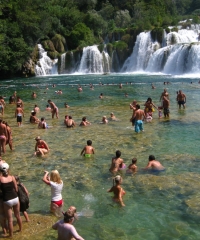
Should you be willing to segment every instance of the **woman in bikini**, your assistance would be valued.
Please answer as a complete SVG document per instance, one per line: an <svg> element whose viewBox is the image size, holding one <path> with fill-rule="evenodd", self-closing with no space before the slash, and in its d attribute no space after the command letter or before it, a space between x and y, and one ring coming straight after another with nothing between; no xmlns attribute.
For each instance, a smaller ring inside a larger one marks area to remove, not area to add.
<svg viewBox="0 0 200 240"><path fill-rule="evenodd" d="M146 116L148 112L149 116L153 117L152 116L152 114L155 110L154 109L154 106L158 111L157 105L156 107L154 103L153 103L151 98L148 98L144 105L145 107L144 111Z"/></svg>
<svg viewBox="0 0 200 240"><path fill-rule="evenodd" d="M60 215L62 212L63 203L64 203L62 198L62 194L61 194L63 187L63 180L62 182L59 172L56 170L52 170L50 174L50 178L48 177L49 173L48 171L44 171L44 175L43 180L45 183L51 187L51 200L50 211L60 216Z"/></svg>
<svg viewBox="0 0 200 240"><path fill-rule="evenodd" d="M35 155L39 156L43 156L48 153L50 149L49 148L46 142L43 140L39 137L39 136L35 138L36 142L35 149Z"/></svg>
<svg viewBox="0 0 200 240"><path fill-rule="evenodd" d="M113 180L113 185L111 189L106 192L114 192L114 195L113 200L116 202L120 203L121 206L125 206L124 202L123 204L123 200L122 198L124 194L125 196L125 191L123 189L120 185L122 182L122 177L119 175L117 175Z"/></svg>

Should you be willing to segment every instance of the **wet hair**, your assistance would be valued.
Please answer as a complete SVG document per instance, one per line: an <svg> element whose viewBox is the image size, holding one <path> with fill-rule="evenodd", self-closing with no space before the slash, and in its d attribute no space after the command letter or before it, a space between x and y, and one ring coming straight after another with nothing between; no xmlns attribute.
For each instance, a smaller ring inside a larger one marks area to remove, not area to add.
<svg viewBox="0 0 200 240"><path fill-rule="evenodd" d="M67 117L70 119L72 119L72 116Z"/></svg>
<svg viewBox="0 0 200 240"><path fill-rule="evenodd" d="M64 217L64 221L65 223L69 223L70 221L74 219L74 213L72 211L68 210L64 213L63 212Z"/></svg>
<svg viewBox="0 0 200 240"><path fill-rule="evenodd" d="M36 114L35 110L34 112L31 113L32 116L35 116Z"/></svg>
<svg viewBox="0 0 200 240"><path fill-rule="evenodd" d="M82 121L86 121L86 117L84 117L83 116Z"/></svg>
<svg viewBox="0 0 200 240"><path fill-rule="evenodd" d="M116 156L118 159L121 155L121 151L117 150L116 152Z"/></svg>
<svg viewBox="0 0 200 240"><path fill-rule="evenodd" d="M50 105L46 105L47 109L49 106Z"/></svg>
<svg viewBox="0 0 200 240"><path fill-rule="evenodd" d="M155 160L155 156L153 155L149 155L149 161L151 161Z"/></svg>
<svg viewBox="0 0 200 240"><path fill-rule="evenodd" d="M136 104L136 108L139 109L140 109L140 105L138 104Z"/></svg>
<svg viewBox="0 0 200 240"><path fill-rule="evenodd" d="M147 100L147 103L149 100L151 104L152 101L152 98L149 97Z"/></svg>
<svg viewBox="0 0 200 240"><path fill-rule="evenodd" d="M137 158L133 158L132 160L132 164L136 164L137 160Z"/></svg>
<svg viewBox="0 0 200 240"><path fill-rule="evenodd" d="M44 121L46 119L43 117L42 116L41 121Z"/></svg>
<svg viewBox="0 0 200 240"><path fill-rule="evenodd" d="M59 184L63 182L62 181L59 173L57 170L52 170L50 176L50 180Z"/></svg>
<svg viewBox="0 0 200 240"><path fill-rule="evenodd" d="M46 101L49 102L53 102L50 100Z"/></svg>
<svg viewBox="0 0 200 240"><path fill-rule="evenodd" d="M87 143L87 145L91 146L92 145L92 141L90 140L88 140Z"/></svg>

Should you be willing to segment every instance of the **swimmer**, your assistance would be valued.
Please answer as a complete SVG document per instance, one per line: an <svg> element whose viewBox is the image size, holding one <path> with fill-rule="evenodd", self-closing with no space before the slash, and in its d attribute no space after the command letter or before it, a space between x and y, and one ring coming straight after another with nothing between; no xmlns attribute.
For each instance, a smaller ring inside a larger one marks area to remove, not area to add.
<svg viewBox="0 0 200 240"><path fill-rule="evenodd" d="M125 93L125 97L128 97L128 93Z"/></svg>
<svg viewBox="0 0 200 240"><path fill-rule="evenodd" d="M122 83L120 83L119 86L120 90L122 87Z"/></svg>
<svg viewBox="0 0 200 240"><path fill-rule="evenodd" d="M88 121L87 121L86 117L83 117L81 122L79 126L87 126L92 124Z"/></svg>
<svg viewBox="0 0 200 240"><path fill-rule="evenodd" d="M103 93L101 93L99 97L101 99L103 99Z"/></svg>
<svg viewBox="0 0 200 240"><path fill-rule="evenodd" d="M83 155L86 157L91 157L95 152L94 153L94 148L92 146L92 142L93 141L89 140L88 139L87 144L83 149L84 150L82 150L80 155L82 156Z"/></svg>
<svg viewBox="0 0 200 240"><path fill-rule="evenodd" d="M21 126L22 122L22 115L24 118L24 112L20 104L17 104L17 107L15 111L15 117L17 118L17 122L18 126Z"/></svg>
<svg viewBox="0 0 200 240"><path fill-rule="evenodd" d="M34 100L37 96L35 92L33 92L31 96Z"/></svg>
<svg viewBox="0 0 200 240"><path fill-rule="evenodd" d="M131 102L129 106L131 107L129 108L133 110L132 116L130 120L131 123L132 121L132 126L136 125L135 124L135 121L134 114L136 110L136 106L137 102L135 99L132 103Z"/></svg>
<svg viewBox="0 0 200 240"><path fill-rule="evenodd" d="M32 112L31 113L30 120L29 118L30 123L34 123L35 124L39 123L39 120L36 116L36 112L34 111Z"/></svg>
<svg viewBox="0 0 200 240"><path fill-rule="evenodd" d="M152 82L151 87L153 89L157 88L153 85L153 84Z"/></svg>
<svg viewBox="0 0 200 240"><path fill-rule="evenodd" d="M57 119L58 117L59 119L58 112L58 108L55 104L55 103L50 100L48 100L49 106L50 104L52 115L52 117L53 119L55 114Z"/></svg>
<svg viewBox="0 0 200 240"><path fill-rule="evenodd" d="M63 212L64 218L63 220L60 220L53 225L52 228L58 232L58 236L57 240L71 240L75 239L80 240L84 240L77 232L75 228L72 224L73 224L74 220L75 217L73 212L70 212L69 210L64 213Z"/></svg>
<svg viewBox="0 0 200 240"><path fill-rule="evenodd" d="M113 180L113 184L112 188L107 191L108 192L114 192L114 195L113 200L116 202L120 203L120 204L122 207L126 205L123 203L123 199L122 198L124 194L125 196L125 191L123 189L120 185L122 182L122 177L119 175L117 175Z"/></svg>
<svg viewBox="0 0 200 240"><path fill-rule="evenodd" d="M64 104L65 108L70 108L70 106L66 103Z"/></svg>
<svg viewBox="0 0 200 240"><path fill-rule="evenodd" d="M2 152L5 153L6 149L6 142L9 136L8 133L6 125L4 124L3 123L2 119L0 119L0 157Z"/></svg>
<svg viewBox="0 0 200 240"><path fill-rule="evenodd" d="M164 170L164 168L159 161L156 160L154 155L149 155L149 161L146 167L142 169L146 170L152 168L150 169L157 170L161 170L159 171Z"/></svg>
<svg viewBox="0 0 200 240"><path fill-rule="evenodd" d="M62 94L62 90L58 90L57 93L58 94Z"/></svg>
<svg viewBox="0 0 200 240"><path fill-rule="evenodd" d="M51 107L48 105L46 105L46 111L51 111Z"/></svg>
<svg viewBox="0 0 200 240"><path fill-rule="evenodd" d="M72 116L68 116L68 117L67 121L65 118L65 124L67 128L72 128L76 126L76 124L74 120L73 121Z"/></svg>
<svg viewBox="0 0 200 240"><path fill-rule="evenodd" d="M100 123L107 124L108 122L108 120L106 116L103 116L102 118L102 122Z"/></svg>
<svg viewBox="0 0 200 240"><path fill-rule="evenodd" d="M143 120L146 118L145 113L144 111L140 109L140 105L138 104L137 103L136 108L133 118L135 119L135 132L138 133L141 131L143 131Z"/></svg>
<svg viewBox="0 0 200 240"><path fill-rule="evenodd" d="M79 85L77 90L79 91L77 92L82 92L83 90L81 86Z"/></svg>
<svg viewBox="0 0 200 240"><path fill-rule="evenodd" d="M169 112L170 114L169 108L170 102L168 98L164 96L163 99L163 111L165 119L167 117L169 117Z"/></svg>
<svg viewBox="0 0 200 240"><path fill-rule="evenodd" d="M112 111L110 114L110 120L114 121L118 121L118 120Z"/></svg>
<svg viewBox="0 0 200 240"><path fill-rule="evenodd" d="M46 122L44 117L42 117L40 122L38 124L38 129L47 129L48 127L47 123Z"/></svg>
<svg viewBox="0 0 200 240"><path fill-rule="evenodd" d="M34 109L34 110L37 114L40 110L40 107L39 109L38 105L35 104Z"/></svg>
<svg viewBox="0 0 200 240"><path fill-rule="evenodd" d="M123 168L124 164L125 165L123 160L124 159L120 158L121 154L121 151L117 150L116 152L116 156L112 158L111 163L111 165L109 171L114 174L115 174L121 169L119 168Z"/></svg>
<svg viewBox="0 0 200 240"><path fill-rule="evenodd" d="M50 149L49 148L46 142L39 137L41 136L39 136L35 138L36 142L35 147L35 155L38 156L43 156L48 153Z"/></svg>
<svg viewBox="0 0 200 240"><path fill-rule="evenodd" d="M137 172L137 168L136 164L137 162L137 158L133 158L132 161L132 163L128 166L127 173L131 173L135 174Z"/></svg>
<svg viewBox="0 0 200 240"><path fill-rule="evenodd" d="M183 90L179 90L179 93L177 95L177 100L179 107L180 110L181 108L181 104L183 107L183 109L185 109L186 97L186 95L181 91Z"/></svg>

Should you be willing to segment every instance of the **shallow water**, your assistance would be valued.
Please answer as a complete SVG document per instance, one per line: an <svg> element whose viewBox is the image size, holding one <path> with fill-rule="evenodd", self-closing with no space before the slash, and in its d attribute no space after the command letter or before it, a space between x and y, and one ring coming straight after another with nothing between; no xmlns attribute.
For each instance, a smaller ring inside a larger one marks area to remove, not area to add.
<svg viewBox="0 0 200 240"><path fill-rule="evenodd" d="M6 103L15 90L25 103L25 116L22 127L18 128L14 116L15 106L7 104L4 118L12 128L15 150L11 152L7 146L7 151L3 159L9 163L13 174L19 175L22 181L29 190L31 203L29 211L30 217L38 213L42 221L46 221L45 216L49 213L50 195L50 189L42 181L43 171L57 169L60 173L64 183L63 197L65 202L65 208L74 204L82 215L75 224L79 234L88 240L134 239L139 240L197 239L200 233L199 226L200 218L199 189L200 185L199 154L199 115L198 111L200 97L199 93L200 89L199 79L181 78L175 78L170 76L148 75L122 75L118 75L50 76L39 78L6 80L1 82L1 95L6 96ZM149 154L153 154L166 167L166 171L155 175L149 172L145 173L140 171L134 176L124 175L123 188L127 191L124 200L126 207L122 208L112 202L111 195L105 191L113 185L109 170L111 159L117 149L121 150L124 161L128 165L135 156L138 160L137 164L139 169L146 166ZM133 111L129 110L129 105L135 98L142 106L148 97L152 97L154 103L159 106L159 97L165 87L169 93L170 97L170 119L158 119L158 115L155 111L153 122L144 124L144 133L136 134L129 121ZM37 129L38 126L29 124L29 117L34 104L38 104L41 110L37 117L45 117L50 128L45 130ZM34 138L39 135L49 144L51 151L45 158L33 157L35 142ZM66 129L63 124L65 114L71 115L78 125L84 115L93 124L87 128L78 127L71 129ZM96 152L94 159L84 159L79 155L88 138L92 140ZM54 101L59 108L60 119L51 119L51 114L45 111L48 99ZM181 88L187 97L187 106L185 110L179 110L176 101L176 93ZM37 239L56 239L57 233L50 228L51 223L38 235ZM99 124L104 114L108 117L112 111L120 121L111 122L107 125ZM37 230L21 235L20 239L32 239ZM83 92L77 93L77 84L82 84ZM34 90L37 94L37 99L31 99L31 94ZM89 90L89 82L94 84L94 90ZM59 96L54 92L60 89L64 92ZM70 105L69 109L64 108L65 101ZM100 92L104 94L104 99L99 99ZM119 82L123 83L123 88L119 89ZM155 85L156 89L151 89L151 82ZM162 82L171 82L165 86ZM57 84L54 89L51 84ZM129 97L124 97L127 92ZM100 81L103 85L99 85Z"/></svg>

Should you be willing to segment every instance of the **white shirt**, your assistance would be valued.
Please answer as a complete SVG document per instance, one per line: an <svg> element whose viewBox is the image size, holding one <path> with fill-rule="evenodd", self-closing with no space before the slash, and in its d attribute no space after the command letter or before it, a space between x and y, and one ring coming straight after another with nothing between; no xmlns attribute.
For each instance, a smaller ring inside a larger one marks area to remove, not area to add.
<svg viewBox="0 0 200 240"><path fill-rule="evenodd" d="M61 194L63 186L63 182L59 184L55 182L50 181L51 191L51 201L57 201L62 200L62 194Z"/></svg>

